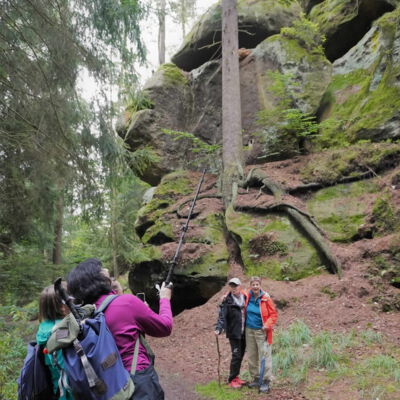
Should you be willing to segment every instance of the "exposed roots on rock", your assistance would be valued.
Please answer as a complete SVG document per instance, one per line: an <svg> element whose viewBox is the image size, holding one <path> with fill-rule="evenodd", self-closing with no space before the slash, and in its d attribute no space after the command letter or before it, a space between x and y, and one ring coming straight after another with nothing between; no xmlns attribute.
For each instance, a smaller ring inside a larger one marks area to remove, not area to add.
<svg viewBox="0 0 400 400"><path fill-rule="evenodd" d="M260 187L261 191L269 190L269 194L273 193L276 203L266 206L245 206L235 207L237 211L270 213L273 212L282 212L286 214L304 235L308 238L322 258L328 270L341 276L341 270L340 263L332 253L326 240L324 232L317 225L312 216L293 205L280 201L285 193L285 189L280 185L273 181L260 169L254 168L249 173L245 181L242 186L245 187L253 186Z"/></svg>
<svg viewBox="0 0 400 400"><path fill-rule="evenodd" d="M327 183L313 182L307 184L296 186L297 187L287 189L287 193L291 194L317 190L321 189L325 187L333 186L338 184L342 184L349 183L371 178L374 174L370 171L364 173L353 176L347 176L340 179L336 181Z"/></svg>

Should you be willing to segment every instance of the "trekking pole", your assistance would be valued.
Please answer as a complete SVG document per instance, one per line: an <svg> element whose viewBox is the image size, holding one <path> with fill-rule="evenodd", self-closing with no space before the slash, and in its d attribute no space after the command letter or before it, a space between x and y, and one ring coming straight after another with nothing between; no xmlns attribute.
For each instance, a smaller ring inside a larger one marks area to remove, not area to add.
<svg viewBox="0 0 400 400"><path fill-rule="evenodd" d="M61 284L62 282L62 277L58 277L54 283L54 287L55 293L59 295L62 300L63 303L67 305L71 312L74 316L78 323L80 322L81 318L77 309L77 306L73 303L73 299L67 293Z"/></svg>
<svg viewBox="0 0 400 400"><path fill-rule="evenodd" d="M221 355L219 347L219 342L218 335L214 336L216 337L217 348L218 358L217 370L218 378L218 384L220 388L221 386L221 382L220 369L220 365Z"/></svg>
<svg viewBox="0 0 400 400"><path fill-rule="evenodd" d="M203 172L200 180L198 184L194 199L193 199L189 212L186 222L181 231L181 233L177 248L176 249L175 254L171 262L171 265L169 269L165 283L167 285L170 283L173 272L177 264L177 261L180 250L183 243L184 237L188 228L191 216L197 199L200 191L201 186L203 182L206 170L207 169L203 169Z"/></svg>

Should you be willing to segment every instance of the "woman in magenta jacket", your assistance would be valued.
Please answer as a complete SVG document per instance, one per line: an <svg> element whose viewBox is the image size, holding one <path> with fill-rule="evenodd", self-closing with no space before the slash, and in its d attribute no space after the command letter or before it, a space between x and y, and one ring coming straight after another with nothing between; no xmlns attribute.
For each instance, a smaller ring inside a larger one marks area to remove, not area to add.
<svg viewBox="0 0 400 400"><path fill-rule="evenodd" d="M108 326L115 340L125 368L130 372L132 363L135 343L141 333L156 337L162 337L169 336L172 330L173 320L170 301L171 297L171 289L162 286L160 294L160 305L158 315L134 295L128 294L122 294L111 303L105 311L105 318ZM84 304L94 304L98 307L109 294L114 294L111 288L111 280L102 271L102 265L100 261L93 258L78 264L69 274L67 280L68 290L76 299ZM164 393L159 383L158 377L153 365L152 356L140 341L135 377L134 375L135 390L132 400L164 400Z"/></svg>

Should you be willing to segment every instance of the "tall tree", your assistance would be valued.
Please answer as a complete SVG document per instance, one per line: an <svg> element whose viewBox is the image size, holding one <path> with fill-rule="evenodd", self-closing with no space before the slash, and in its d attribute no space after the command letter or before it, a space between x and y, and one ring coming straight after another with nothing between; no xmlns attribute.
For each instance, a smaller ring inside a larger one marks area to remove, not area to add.
<svg viewBox="0 0 400 400"><path fill-rule="evenodd" d="M181 28L182 35L183 39L186 35L186 29L189 22L192 19L196 16L196 6L197 0L171 0L170 5L172 16L175 21L180 24Z"/></svg>
<svg viewBox="0 0 400 400"><path fill-rule="evenodd" d="M159 24L158 39L158 49L159 63L160 65L165 63L166 43L166 0L157 0L158 5L157 12L158 20Z"/></svg>
<svg viewBox="0 0 400 400"><path fill-rule="evenodd" d="M78 201L81 209L86 212L94 209L93 205L98 205L101 194L100 180L107 171L101 169L101 161L97 162L97 155L102 154L103 137L112 136L111 121L112 113L104 113L104 107L112 108L107 101L99 101L95 108L85 105L77 92L77 80L80 69L87 68L105 88L113 83L108 80L110 75L120 78L121 73L108 73L145 55L140 39L139 24L143 12L140 0L125 0L120 3L113 0L82 0L78 3L71 0L47 1L4 0L0 11L0 237L4 237L3 244L23 239L35 241L52 248L51 242L55 238L54 248L59 253L59 240L62 229L62 215L57 207L62 205L66 199ZM109 56L111 47L120 63L113 63ZM105 114L109 118L100 125L98 116ZM124 69L125 78L135 71ZM54 253L55 261L60 257Z"/></svg>
<svg viewBox="0 0 400 400"><path fill-rule="evenodd" d="M223 145L223 171L222 190L226 208L231 202L237 191L237 184L239 180L243 175L243 166L241 120L240 83L239 69L238 46L238 21L236 4L236 0L222 0L222 123Z"/></svg>

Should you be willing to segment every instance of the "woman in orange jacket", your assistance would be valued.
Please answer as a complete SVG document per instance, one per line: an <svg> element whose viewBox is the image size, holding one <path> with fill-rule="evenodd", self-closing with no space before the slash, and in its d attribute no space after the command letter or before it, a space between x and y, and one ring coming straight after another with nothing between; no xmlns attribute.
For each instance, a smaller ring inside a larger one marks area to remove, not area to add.
<svg viewBox="0 0 400 400"><path fill-rule="evenodd" d="M272 375L272 330L277 320L277 313L275 305L268 293L261 289L261 279L253 276L250 280L250 289L247 296L245 305L246 319L245 335L249 366L249 370L252 380L247 386L254 388L258 387L260 392L265 393L269 392Z"/></svg>

